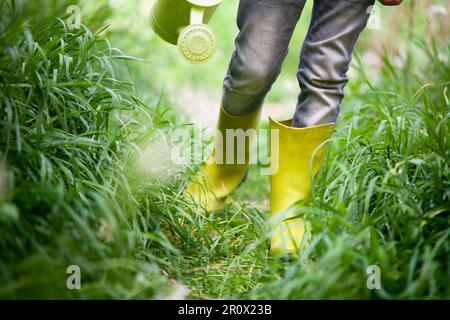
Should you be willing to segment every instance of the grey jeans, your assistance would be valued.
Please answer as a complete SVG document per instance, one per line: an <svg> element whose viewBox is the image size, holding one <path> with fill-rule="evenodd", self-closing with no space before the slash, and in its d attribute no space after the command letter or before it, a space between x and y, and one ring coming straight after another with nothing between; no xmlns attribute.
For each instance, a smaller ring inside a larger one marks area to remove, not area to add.
<svg viewBox="0 0 450 320"><path fill-rule="evenodd" d="M295 128L335 122L338 116L344 93L344 88L348 81L347 73L355 44L361 32L367 24L369 7L374 4L374 0L314 0L312 18L307 35L302 47L297 77L301 91L292 124ZM237 23L240 31L235 42L236 48L233 54L224 83L222 105L227 112L235 116L248 114L261 106L265 97L281 71L281 66L288 52L288 47L295 27L303 10L306 0L240 0Z"/></svg>

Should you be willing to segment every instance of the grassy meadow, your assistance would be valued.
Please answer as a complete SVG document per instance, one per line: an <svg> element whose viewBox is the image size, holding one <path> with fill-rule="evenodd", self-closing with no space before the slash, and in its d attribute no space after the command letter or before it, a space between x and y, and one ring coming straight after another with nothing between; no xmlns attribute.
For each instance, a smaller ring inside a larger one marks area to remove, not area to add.
<svg viewBox="0 0 450 320"><path fill-rule="evenodd" d="M312 205L303 211L312 228L311 240L296 261L284 262L268 256L268 177L260 175L257 165L252 165L247 182L232 194L230 203L222 212L209 216L188 208L179 195L198 165L173 165L167 160L170 144L165 140L166 133L178 128L202 128L213 125L217 116L222 82L233 47L238 0L225 0L211 23L219 42L219 50L211 61L202 65L190 65L183 60L176 49L156 37L147 20L152 1L136 0L32 0L0 0L0 299L225 299L450 299L450 61L449 6L446 0L409 0L399 8L375 7L382 23L366 30L357 46L342 111L328 156L315 184ZM267 99L262 127L267 128L267 114L279 118L292 116L299 89L295 77L300 47L310 19L310 0L295 33L283 71ZM81 290L67 289L67 266L78 265L81 271ZM367 267L377 265L381 272L381 290L367 289ZM81 8L81 29L70 29L66 8L75 4ZM146 147L152 166L144 170L135 162Z"/></svg>

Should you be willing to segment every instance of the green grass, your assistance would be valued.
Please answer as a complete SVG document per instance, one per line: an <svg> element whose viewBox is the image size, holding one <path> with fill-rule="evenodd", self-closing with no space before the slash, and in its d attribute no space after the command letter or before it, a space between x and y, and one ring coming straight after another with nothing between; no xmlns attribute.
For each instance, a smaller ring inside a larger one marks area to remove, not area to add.
<svg viewBox="0 0 450 320"><path fill-rule="evenodd" d="M134 163L143 145L149 144L152 159L164 158L166 133L185 124L161 92L161 84L174 78L173 86L201 86L203 82L213 83L220 80L195 78L203 73L214 78L224 68L227 54L220 53L211 64L200 67L182 66L178 56L168 54L166 45L153 38L145 48L148 33L137 46L136 29L126 31L115 25L104 31L103 26L116 19L112 9L102 3L83 6L84 26L79 30L68 30L65 24L65 8L76 1L0 1L0 298L128 299L185 296L192 298L295 299L433 299L450 297L449 213L450 209L450 109L448 88L450 71L448 39L425 42L421 37L410 48L414 53L402 68L386 54L376 82L372 80L362 54L357 55L354 78L325 164L317 180L311 207L302 209L312 228L312 240L297 261L287 263L269 257L267 219L268 178L259 175L257 166L251 166L249 180L231 196L236 201L215 216L188 210L179 195L195 168L163 166L151 172L142 172ZM66 287L66 267L75 264L82 269L82 290L69 291ZM382 290L368 290L366 268L374 263L381 268ZM227 22L235 7L226 4L215 22L217 28ZM235 29L219 29L223 39L231 37ZM297 64L288 59L285 68L291 70ZM165 74L157 64L168 66ZM113 48L117 43L126 52Z"/></svg>
<svg viewBox="0 0 450 320"><path fill-rule="evenodd" d="M27 3L22 11L20 2L16 2L16 11L13 16L8 2L2 2L2 15L9 13L9 19L2 19L0 64L1 96L0 123L2 175L5 188L2 193L0 209L0 297L75 297L73 292L65 289L66 267L75 264L82 266L86 286L79 298L90 297L130 298L152 296L164 283L158 268L151 262L135 259L141 249L158 242L150 239L162 237L157 231L137 234L134 230L149 212L139 211L139 204L131 191L124 170L126 158L138 132L136 119L146 117L152 120L155 127L160 123L157 110L150 110L134 97L132 85L115 77L115 64L128 58L119 51L109 46L105 39L84 27L70 32L62 19L53 17L41 19L26 14L38 11L39 3Z"/></svg>

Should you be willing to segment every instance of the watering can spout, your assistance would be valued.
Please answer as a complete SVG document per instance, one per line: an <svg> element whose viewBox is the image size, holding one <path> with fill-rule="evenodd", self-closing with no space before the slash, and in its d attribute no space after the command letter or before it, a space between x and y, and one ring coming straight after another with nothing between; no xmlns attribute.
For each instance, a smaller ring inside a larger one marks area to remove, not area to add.
<svg viewBox="0 0 450 320"><path fill-rule="evenodd" d="M203 63L213 56L216 50L216 39L214 31L208 24L217 8L223 0L157 0L151 11L150 20L150 24L157 35L165 41L174 45L177 45L183 57L192 63Z"/></svg>

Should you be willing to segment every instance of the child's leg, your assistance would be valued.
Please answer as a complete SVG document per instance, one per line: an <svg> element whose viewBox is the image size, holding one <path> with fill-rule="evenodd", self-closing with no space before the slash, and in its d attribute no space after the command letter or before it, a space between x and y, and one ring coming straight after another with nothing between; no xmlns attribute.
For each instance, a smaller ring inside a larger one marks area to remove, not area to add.
<svg viewBox="0 0 450 320"><path fill-rule="evenodd" d="M301 92L292 125L296 127L305 127L335 122L339 113L340 107L344 94L344 88L348 81L347 73L355 44L361 32L365 28L369 15L368 10L375 0L314 0L313 15L307 36L302 48L298 76Z"/></svg>
<svg viewBox="0 0 450 320"><path fill-rule="evenodd" d="M238 12L238 25L240 32L236 40L236 49L232 57L227 74L224 81L224 90L222 105L226 111L232 115L237 116L249 114L260 107L268 91L280 72L282 63L287 54L289 42L306 0L240 0Z"/></svg>

